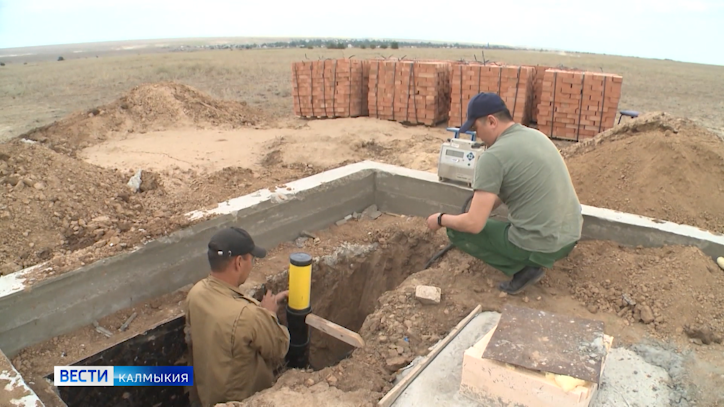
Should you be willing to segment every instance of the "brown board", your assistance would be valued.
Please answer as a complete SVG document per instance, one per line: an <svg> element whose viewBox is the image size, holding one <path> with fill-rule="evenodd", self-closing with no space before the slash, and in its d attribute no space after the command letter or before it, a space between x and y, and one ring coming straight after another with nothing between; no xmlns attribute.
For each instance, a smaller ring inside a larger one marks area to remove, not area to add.
<svg viewBox="0 0 724 407"><path fill-rule="evenodd" d="M591 382L599 383L602 363L606 353L603 322L575 317L506 304L502 311L500 320L483 355L486 358L534 370L569 376Z"/></svg>

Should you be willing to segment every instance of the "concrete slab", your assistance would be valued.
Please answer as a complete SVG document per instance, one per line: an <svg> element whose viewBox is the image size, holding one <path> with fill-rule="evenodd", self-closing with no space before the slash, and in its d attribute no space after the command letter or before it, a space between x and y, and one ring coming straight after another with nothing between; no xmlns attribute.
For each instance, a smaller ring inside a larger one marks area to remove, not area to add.
<svg viewBox="0 0 724 407"><path fill-rule="evenodd" d="M110 258L35 284L26 281L28 269L0 277L0 347L11 357L23 348L76 329L119 310L143 301L163 295L195 282L206 274L205 247L209 237L219 229L233 225L242 226L251 232L259 244L271 247L294 238L302 231L325 228L352 212L360 212L374 203L380 210L414 216L425 216L438 211L459 213L471 190L462 186L438 182L437 174L366 161L325 172L287 184L287 189L272 191L266 189L221 203L212 210L191 212L186 215L193 220L210 214L213 218L151 242L132 251ZM582 210L584 218L583 235L585 239L605 239L632 246L659 246L669 244L680 244L698 247L711 256L717 256L724 251L724 236L710 233L696 228L583 205ZM495 216L506 216L503 207Z"/></svg>
<svg viewBox="0 0 724 407"><path fill-rule="evenodd" d="M622 348L614 348L609 355L600 386L591 403L591 407L637 406L669 406L678 399L671 391L671 381L669 375L663 368L648 363L634 351Z"/></svg>
<svg viewBox="0 0 724 407"><path fill-rule="evenodd" d="M482 336L496 325L500 317L500 313L488 312L483 312L471 320L465 327L409 385L392 405L392 407L445 406L474 407L479 405L459 393L462 369L463 355L466 349L475 344ZM410 369L408 368L399 375L398 380L404 378ZM413 365L419 362L421 357L413 361Z"/></svg>
<svg viewBox="0 0 724 407"><path fill-rule="evenodd" d="M440 407L448 406L463 407L478 407L483 405L466 398L459 391L462 371L463 355L466 349L472 346L496 325L500 317L500 313L486 312L478 315L468 324L412 382L392 405L394 407ZM608 356L599 389L589 407L635 406L662 407L671 405L673 398L668 386L670 379L666 371L662 368L648 363L633 351L621 348L613 348ZM493 402L485 407L510 407L506 404ZM399 375L398 380L403 379L409 369ZM421 357L412 362L417 363Z"/></svg>

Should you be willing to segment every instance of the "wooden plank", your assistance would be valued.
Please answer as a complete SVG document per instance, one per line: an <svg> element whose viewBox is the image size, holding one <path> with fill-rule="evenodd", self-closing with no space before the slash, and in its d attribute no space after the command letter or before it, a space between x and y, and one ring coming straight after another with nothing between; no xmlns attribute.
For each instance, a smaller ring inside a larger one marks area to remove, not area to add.
<svg viewBox="0 0 724 407"><path fill-rule="evenodd" d="M471 313L458 323L444 339L436 345L430 353L421 361L417 365L413 367L409 374L406 376L385 395L378 403L378 407L389 407L402 393L409 385L432 361L459 333L482 309L482 305L479 304Z"/></svg>
<svg viewBox="0 0 724 407"><path fill-rule="evenodd" d="M362 337L357 333L339 325L313 314L309 314L304 321L310 326L342 341L358 348L364 347L365 343Z"/></svg>

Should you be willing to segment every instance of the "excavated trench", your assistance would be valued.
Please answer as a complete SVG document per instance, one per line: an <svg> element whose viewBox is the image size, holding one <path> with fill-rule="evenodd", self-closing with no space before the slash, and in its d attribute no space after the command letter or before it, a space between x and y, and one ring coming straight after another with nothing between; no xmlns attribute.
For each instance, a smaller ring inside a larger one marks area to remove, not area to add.
<svg viewBox="0 0 724 407"><path fill-rule="evenodd" d="M185 322L184 317L178 317L136 336L73 364L75 366L169 366L185 364L186 345L183 330ZM94 406L123 407L140 406L189 407L190 403L183 387L167 386L87 387L57 387L59 396L69 407ZM52 374L47 377L52 382L53 378Z"/></svg>
<svg viewBox="0 0 724 407"><path fill-rule="evenodd" d="M337 324L356 332L362 327L366 317L374 311L377 305L377 300L383 293L394 289L410 275L422 269L424 265L440 246L427 235L398 232L381 244L377 243L370 245L342 245L334 253L315 259L312 270L311 299L312 312ZM309 361L312 368L318 370L336 364L350 354L353 347L312 328ZM288 288L288 277L286 272L272 277L266 286L276 292ZM280 320L287 321L283 311Z"/></svg>
<svg viewBox="0 0 724 407"><path fill-rule="evenodd" d="M439 247L439 243L432 240L429 235L400 231L379 243L364 245L343 244L332 253L315 259L312 268L311 304L313 313L354 331L359 331L367 316L375 310L378 298L387 291L395 289L410 275L420 270ZM184 339L184 317L178 317L121 343L80 361L75 364L82 366L115 366L124 365L147 366L165 366L185 364L187 348ZM140 387L58 387L59 395L69 407L84 406L156 406L189 407L188 397L183 387L162 386ZM311 339L309 357L310 367L316 370L335 365L351 354L354 348L311 327ZM271 277L265 284L275 292L289 288L287 271ZM282 324L286 324L286 314L283 306L279 316ZM262 291L258 287L256 296L260 296ZM52 374L46 378L53 380Z"/></svg>

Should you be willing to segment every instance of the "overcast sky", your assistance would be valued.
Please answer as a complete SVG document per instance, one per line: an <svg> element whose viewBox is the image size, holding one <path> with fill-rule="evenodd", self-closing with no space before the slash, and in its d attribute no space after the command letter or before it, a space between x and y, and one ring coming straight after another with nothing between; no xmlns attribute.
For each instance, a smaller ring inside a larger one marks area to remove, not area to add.
<svg viewBox="0 0 724 407"><path fill-rule="evenodd" d="M370 0L348 1L313 0L297 1L206 0L203 6L201 1L177 0L0 0L0 48L105 41L164 38L248 36L261 37L316 37L391 38L489 43L656 58L667 58L682 61L724 65L724 0L529 0L495 1Z"/></svg>

